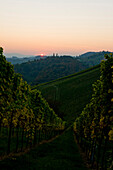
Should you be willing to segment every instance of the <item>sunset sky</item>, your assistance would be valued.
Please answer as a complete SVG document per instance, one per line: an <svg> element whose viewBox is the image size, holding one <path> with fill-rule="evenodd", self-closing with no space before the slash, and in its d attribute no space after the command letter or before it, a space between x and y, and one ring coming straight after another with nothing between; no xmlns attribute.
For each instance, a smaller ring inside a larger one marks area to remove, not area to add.
<svg viewBox="0 0 113 170"><path fill-rule="evenodd" d="M20 53L26 55L34 55L41 54L50 55L53 53L64 54L77 55L89 51L100 51L104 50L113 51L113 0L2 0L0 3L0 22L1 20L0 29L0 44L4 49L5 53Z"/></svg>

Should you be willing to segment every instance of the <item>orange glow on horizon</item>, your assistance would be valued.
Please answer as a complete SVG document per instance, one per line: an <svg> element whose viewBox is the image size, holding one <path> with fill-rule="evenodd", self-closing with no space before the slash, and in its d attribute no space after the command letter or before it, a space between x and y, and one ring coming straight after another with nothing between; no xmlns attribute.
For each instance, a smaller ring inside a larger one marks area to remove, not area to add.
<svg viewBox="0 0 113 170"><path fill-rule="evenodd" d="M42 57L45 55L42 53L39 55Z"/></svg>
<svg viewBox="0 0 113 170"><path fill-rule="evenodd" d="M78 55L87 51L102 51L103 49L106 51L113 51L113 9L112 11L113 1L111 0L99 0L93 1L87 0L83 3L82 0L78 1L70 0L72 1L54 1L48 0L44 2L40 0L36 1L29 0L28 4L26 9L26 1L22 0L17 2L14 0L10 1L1 1L1 5L2 7L0 11L1 20L1 24L0 31L1 32L0 39L1 46L4 48L5 53L17 53L25 55L37 55L37 54L41 57L48 55L52 55L53 53L72 55Z"/></svg>

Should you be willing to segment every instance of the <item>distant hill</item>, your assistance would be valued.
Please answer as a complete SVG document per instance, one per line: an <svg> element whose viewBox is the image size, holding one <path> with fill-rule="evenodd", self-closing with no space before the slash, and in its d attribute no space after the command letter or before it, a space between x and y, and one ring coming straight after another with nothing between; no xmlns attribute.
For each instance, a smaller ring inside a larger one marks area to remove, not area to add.
<svg viewBox="0 0 113 170"><path fill-rule="evenodd" d="M107 52L104 51L100 52L88 52L76 57L66 56L49 57L45 57L45 59L40 59L39 56L36 56L35 59L33 58L27 62L26 63L18 64L15 65L14 68L17 73L21 73L24 79L25 80L30 84L38 84L54 80L58 78L60 78L78 72L87 68L89 68L98 64L100 64L101 60L105 59L104 58L104 55L109 53L111 52ZM16 60L16 58L13 58L13 60ZM25 61L26 61L26 59L22 59ZM31 61L32 60L34 61Z"/></svg>
<svg viewBox="0 0 113 170"><path fill-rule="evenodd" d="M104 59L104 55L106 54L110 54L112 52L105 51L101 51L103 52L88 52L81 55L77 57L79 61L83 62L84 64L88 64L90 68L91 67L94 66L98 64L100 64L100 62Z"/></svg>
<svg viewBox="0 0 113 170"><path fill-rule="evenodd" d="M25 62L33 61L38 59L42 59L42 57L40 55L36 56L29 56L25 57L27 56L23 57L17 57L15 53L15 57L13 54L13 56L9 58L6 56L6 60L9 62L12 62L10 63L14 65L16 64L27 63ZM48 56L43 56L43 60L44 59ZM20 54L20 56L21 56L21 55Z"/></svg>
<svg viewBox="0 0 113 170"><path fill-rule="evenodd" d="M91 56L96 54L94 53L99 53L97 52L87 52L78 56L81 58L90 57Z"/></svg>
<svg viewBox="0 0 113 170"><path fill-rule="evenodd" d="M68 56L63 56L59 57L47 57L46 59L42 60L28 61L30 62L14 65L15 72L20 73L23 75L24 81L25 79L28 83L37 84L38 84L46 82L69 75L85 69L88 68L88 65L83 63L83 62L77 60L76 58Z"/></svg>
<svg viewBox="0 0 113 170"><path fill-rule="evenodd" d="M18 58L31 57L31 55L26 55L18 53L4 53L5 57L8 58L13 58L11 57L16 56ZM33 56L33 55L32 54L32 56Z"/></svg>

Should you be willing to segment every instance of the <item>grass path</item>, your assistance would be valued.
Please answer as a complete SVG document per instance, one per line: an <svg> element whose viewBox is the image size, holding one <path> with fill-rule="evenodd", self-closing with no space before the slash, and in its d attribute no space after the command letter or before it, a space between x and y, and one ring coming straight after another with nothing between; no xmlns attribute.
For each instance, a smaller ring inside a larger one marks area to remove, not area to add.
<svg viewBox="0 0 113 170"><path fill-rule="evenodd" d="M36 148L31 150L30 152L23 155L17 157L9 158L3 161L0 161L0 170L10 170L8 169L15 170L87 170L84 165L82 160L77 146L74 140L73 133L74 132L70 129L63 134L57 138L53 141L48 143L45 143L41 145Z"/></svg>

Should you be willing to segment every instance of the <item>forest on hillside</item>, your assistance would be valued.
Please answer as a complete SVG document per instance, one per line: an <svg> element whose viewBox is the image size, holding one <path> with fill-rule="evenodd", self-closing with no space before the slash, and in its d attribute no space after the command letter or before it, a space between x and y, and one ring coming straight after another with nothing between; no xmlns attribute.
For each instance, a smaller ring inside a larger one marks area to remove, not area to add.
<svg viewBox="0 0 113 170"><path fill-rule="evenodd" d="M25 80L30 84L38 84L46 82L69 75L85 69L88 68L88 65L83 63L79 61L75 58L66 56L61 56L63 57L49 57L45 59L32 61L25 63L14 65L15 72L20 73L21 73L24 79Z"/></svg>
<svg viewBox="0 0 113 170"><path fill-rule="evenodd" d="M100 64L101 60L103 60L105 54L109 54L109 52L104 52L89 52L81 55L77 57L65 56L58 56L48 57L44 59L39 59L32 61L27 62L20 64L18 64L14 65L15 72L22 74L24 80L33 85L47 82L58 79L59 78L73 74L78 72L94 66L98 64Z"/></svg>
<svg viewBox="0 0 113 170"><path fill-rule="evenodd" d="M101 63L100 62L104 59L104 55L107 54L109 54L109 52L108 52L102 51L104 52L88 52L76 57L68 56L54 56L48 57L41 59L35 59L34 61L30 61L19 64L14 65L15 72L22 74L24 80L33 85L47 82L58 79L59 78L73 74L86 69L94 66Z"/></svg>

